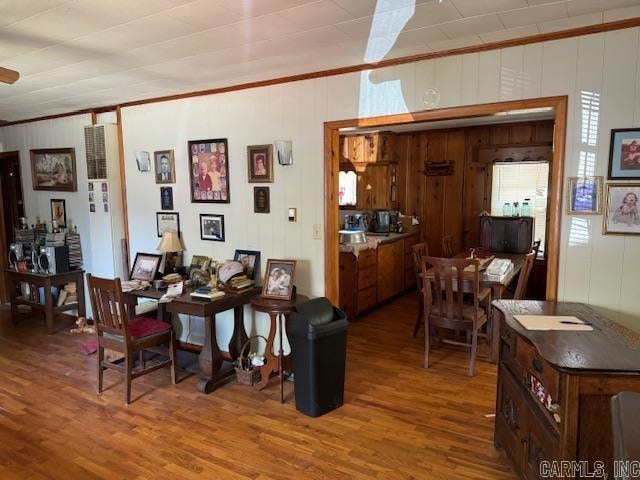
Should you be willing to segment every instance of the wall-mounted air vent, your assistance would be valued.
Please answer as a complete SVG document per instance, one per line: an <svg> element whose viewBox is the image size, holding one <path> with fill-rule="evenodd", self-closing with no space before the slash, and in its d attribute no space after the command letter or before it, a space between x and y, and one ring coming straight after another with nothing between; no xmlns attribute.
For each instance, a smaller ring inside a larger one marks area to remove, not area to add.
<svg viewBox="0 0 640 480"><path fill-rule="evenodd" d="M93 126L88 126L84 128L85 136L86 156L88 180L107 179L107 165L105 141L105 129L104 125L97 125Z"/></svg>

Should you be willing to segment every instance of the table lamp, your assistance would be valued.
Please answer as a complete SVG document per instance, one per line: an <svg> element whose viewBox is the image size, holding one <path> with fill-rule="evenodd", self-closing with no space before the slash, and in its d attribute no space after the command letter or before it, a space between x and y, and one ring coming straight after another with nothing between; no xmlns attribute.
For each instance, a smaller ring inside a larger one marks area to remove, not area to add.
<svg viewBox="0 0 640 480"><path fill-rule="evenodd" d="M165 252L165 263L164 274L176 272L177 269L182 266L182 253L184 249L183 245L176 231L165 231L157 248L158 251Z"/></svg>

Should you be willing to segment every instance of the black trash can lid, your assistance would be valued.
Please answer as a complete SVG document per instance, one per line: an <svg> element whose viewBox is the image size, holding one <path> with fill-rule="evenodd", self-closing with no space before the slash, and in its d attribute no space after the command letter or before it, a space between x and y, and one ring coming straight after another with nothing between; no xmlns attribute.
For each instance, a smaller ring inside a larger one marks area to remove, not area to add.
<svg viewBox="0 0 640 480"><path fill-rule="evenodd" d="M310 326L316 327L331 323L334 319L334 311L333 306L329 300L323 296L297 305L294 307L296 312L306 320Z"/></svg>

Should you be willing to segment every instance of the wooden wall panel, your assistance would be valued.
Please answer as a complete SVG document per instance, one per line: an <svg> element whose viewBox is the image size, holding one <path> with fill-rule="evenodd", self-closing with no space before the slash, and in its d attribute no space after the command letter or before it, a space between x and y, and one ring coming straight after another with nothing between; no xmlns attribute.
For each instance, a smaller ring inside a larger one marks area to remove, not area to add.
<svg viewBox="0 0 640 480"><path fill-rule="evenodd" d="M446 159L454 163L453 175L442 177L444 180L444 189L442 203L443 236L451 235L454 238L452 244L454 252L462 250L462 232L463 226L462 219L464 199L464 174L466 146L466 134L464 130L448 132L446 146L447 146Z"/></svg>

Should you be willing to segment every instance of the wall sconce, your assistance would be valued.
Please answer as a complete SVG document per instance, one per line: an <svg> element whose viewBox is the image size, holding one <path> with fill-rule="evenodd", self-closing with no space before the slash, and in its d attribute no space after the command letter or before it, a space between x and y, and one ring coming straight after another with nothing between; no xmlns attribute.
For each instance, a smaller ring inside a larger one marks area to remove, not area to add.
<svg viewBox="0 0 640 480"><path fill-rule="evenodd" d="M279 140L274 142L275 147L278 160L279 165L292 165L293 161L292 154L292 141L283 140Z"/></svg>

